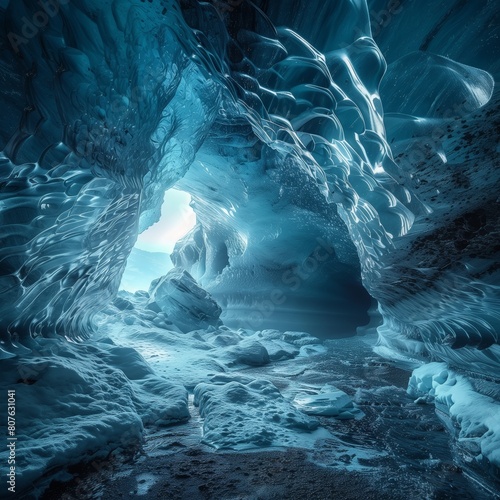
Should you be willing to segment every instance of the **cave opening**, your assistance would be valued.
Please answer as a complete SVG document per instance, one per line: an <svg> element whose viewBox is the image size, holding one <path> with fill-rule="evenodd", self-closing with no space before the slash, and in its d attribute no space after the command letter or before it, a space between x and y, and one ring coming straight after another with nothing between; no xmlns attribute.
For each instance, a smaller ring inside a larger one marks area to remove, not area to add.
<svg viewBox="0 0 500 500"><path fill-rule="evenodd" d="M138 235L137 241L128 258L119 288L131 293L141 290L147 291L152 281L164 275L174 267L169 256L174 249L176 242L192 230L196 224L196 215L190 205L192 196L181 190L172 188L165 192L161 209L160 220Z"/></svg>

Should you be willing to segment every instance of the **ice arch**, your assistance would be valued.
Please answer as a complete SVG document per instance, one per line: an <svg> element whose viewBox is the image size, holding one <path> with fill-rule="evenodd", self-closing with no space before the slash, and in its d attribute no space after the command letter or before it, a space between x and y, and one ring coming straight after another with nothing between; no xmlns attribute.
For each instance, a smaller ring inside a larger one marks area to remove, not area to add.
<svg viewBox="0 0 500 500"><path fill-rule="evenodd" d="M35 0L1 2L0 17L4 31L0 55L0 76L7 89L0 97L1 108L10 119L0 122L0 294L0 356L27 359L52 336L82 341L91 335L94 315L115 297L125 263L139 232L159 220L164 191L176 185L192 196L198 224L173 250L174 265L189 271L224 306L227 321L258 328L271 322L313 325L312 316L322 316L321 327L350 330L367 313L370 295L377 300L384 323L379 329L379 353L413 362L442 361L416 373L411 382L416 396L438 396L442 405L454 406L453 382L463 379L447 375L449 366L474 378L467 392L486 391L499 380L499 276L498 61L489 58L499 37L494 2L423 2L434 13L422 20L422 2L407 1L402 12L392 12L387 30L370 31L371 12L385 9L380 0L290 1L286 10L278 2L261 0L228 3L185 0L79 0L52 2L50 12ZM96 389L94 368L136 354L109 345L95 356L86 344L77 356L89 385ZM185 391L153 378L147 366L136 363L150 388L169 395L167 413L179 422L188 417ZM470 411L465 420L457 413L464 440L484 432L487 448L473 450L498 465L497 435ZM107 383L118 393L126 385L127 406L135 403L125 375L106 375ZM449 34L473 22L471 29L459 31L459 43L449 47ZM72 370L66 358L58 363L64 374ZM15 358L3 362L15 375ZM72 343L61 351L73 357ZM143 403L145 419L155 419ZM137 381L139 375L131 370L126 377ZM487 396L495 409L495 392ZM131 419L140 426L136 412Z"/></svg>
<svg viewBox="0 0 500 500"><path fill-rule="evenodd" d="M381 330L383 347L418 357L477 358L493 373L497 362L497 290L494 284L497 173L494 167L494 123L487 119L497 110L492 78L484 71L434 55L407 55L390 64L383 88L391 112L384 116L378 87L387 65L370 35L370 12L363 1L294 3L294 9L278 9L268 2L246 2L220 13L213 4L201 2L107 2L66 3L29 39L16 38L3 53L2 74L15 90L3 96L4 105L19 121L3 122L3 209L2 288L8 297L2 307L3 351L11 351L11 335L24 344L37 335L61 334L70 338L84 338L89 331L94 310L113 296L140 223L145 228L158 219L164 191L176 182L193 196L200 224L188 239L178 244L174 259L189 268L229 306L255 308L255 284L275 285L288 272L309 265L319 239L328 243L334 257L325 273L301 282L296 300L314 303L330 286L332 308L341 311L348 302L356 315L368 307L358 282L359 265L364 285L379 302L386 324ZM397 87L408 85L406 67L426 67L441 84L429 89L429 96L409 94L399 103ZM26 33L25 21L36 17L40 7L33 2L11 3L2 12L9 33ZM340 28L310 30L314 19L327 20ZM442 114L459 97L463 110L458 114ZM431 302L436 311L429 317L420 305ZM458 90L442 91L454 80ZM341 289L356 290L343 300Z"/></svg>

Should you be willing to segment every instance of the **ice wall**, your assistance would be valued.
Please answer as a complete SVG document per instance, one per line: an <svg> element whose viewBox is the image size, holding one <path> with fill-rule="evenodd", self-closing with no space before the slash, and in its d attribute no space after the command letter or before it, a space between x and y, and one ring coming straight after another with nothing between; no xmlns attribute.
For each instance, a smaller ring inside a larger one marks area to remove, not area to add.
<svg viewBox="0 0 500 500"><path fill-rule="evenodd" d="M282 8L264 13L255 5L245 2L224 12L221 21L215 5L184 2L183 13L200 40L200 58L226 83L234 98L223 105L215 126L180 185L193 195L200 227L176 250L174 260L197 267L198 277L225 306L227 321L233 316L244 319L250 327L278 327L288 320L305 329L316 328L316 320L331 335L352 331L355 317L360 325L366 318L369 301L358 280L358 259L343 220L351 214L368 219L376 232L379 218L357 194L350 184L375 183L373 171L357 138L365 129L365 120L374 148L383 129L376 89L385 65L369 37L368 16L365 6L347 2L326 8L318 3L296 6L296 17L280 20ZM354 26L361 33L357 45L350 48L358 67L365 55L373 70L369 83L374 102L367 102L368 90L355 88L356 70L350 67L350 53L342 47L353 42ZM395 232L403 231L412 215L396 200L391 214L387 209L394 199L380 190L380 212ZM311 29L311 19L343 20L341 31ZM313 44L328 52L327 57L301 37L314 32ZM306 33L297 33L287 28L297 21ZM335 201L350 207L348 212L339 212ZM332 69L347 79L334 81ZM311 311L304 322L304 311ZM367 181L361 173L364 168Z"/></svg>
<svg viewBox="0 0 500 500"><path fill-rule="evenodd" d="M28 344L33 337L59 334L72 339L83 339L89 334L93 314L116 294L127 256L134 244L141 212L143 227L151 224L159 214L164 192L185 173L217 112L218 88L187 55L181 45L189 39L175 2L93 1L11 2L0 11L4 28L0 68L3 84L1 103L4 118L0 126L1 158L1 184L0 199L2 242L0 253L2 302L0 306L2 353L20 353L20 344Z"/></svg>
<svg viewBox="0 0 500 500"><path fill-rule="evenodd" d="M239 1L153 0L5 0L0 3L2 42L0 49L1 110L0 133L0 357L36 358L37 345L61 344L61 339L37 341L38 337L62 337L78 341L91 335L93 316L115 296L126 261L139 231L158 221L164 191L175 184L192 195L198 226L179 242L172 256L178 274L187 271L223 308L222 321L255 330L270 326L293 330L316 328L314 317L327 335L350 332L367 317L370 295L377 300L384 322L379 329L378 353L412 362L443 361L461 378L464 373L497 386L500 357L499 239L498 74L498 12L495 2L344 0ZM447 407L450 415L460 425L462 408L478 399L472 394L463 405ZM413 376L418 395L432 392L418 372ZM17 360L5 360L5 364L15 383ZM175 387L182 400L180 418L186 418L185 393ZM478 382L466 394L490 391ZM108 349L92 354L97 367ZM487 459L499 461L489 444ZM85 353L74 343L67 351ZM138 422L139 409L128 416Z"/></svg>
<svg viewBox="0 0 500 500"><path fill-rule="evenodd" d="M422 50L399 54L386 70L384 58L370 36L369 25L376 13L362 2L293 2L293 8L283 9L271 2L241 3L222 12L228 35L220 35L222 28L206 21L216 16L214 5L185 2L184 15L197 34L205 51L219 54L224 78L228 80L255 133L266 146L259 149L261 163L286 165L288 173L295 168L309 175L329 202L334 203L357 249L365 287L378 301L386 323L380 330L382 352L398 351L419 360L435 356L471 369L495 376L498 364L498 245L498 164L496 121L498 106L493 77L489 72L426 51L435 30L457 31L467 63L478 50L468 49L461 30L471 16L472 4L457 5L449 12L443 7L419 29ZM397 35L378 34L390 46L411 47L410 16L415 16L415 3L397 8L393 1L389 14L385 11L381 27L389 31L393 21ZM479 25L493 33L491 6L477 5L473 32ZM495 67L485 54L480 60L491 70ZM334 31L318 25L326 21L337 27ZM239 164L244 162L233 154L230 161ZM182 182L189 183L189 172Z"/></svg>

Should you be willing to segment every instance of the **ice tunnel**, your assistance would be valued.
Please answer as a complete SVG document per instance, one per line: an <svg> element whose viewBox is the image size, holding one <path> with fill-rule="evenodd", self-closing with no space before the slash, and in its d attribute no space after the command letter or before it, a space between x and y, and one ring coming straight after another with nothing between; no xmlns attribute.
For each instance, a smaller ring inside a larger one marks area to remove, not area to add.
<svg viewBox="0 0 500 500"><path fill-rule="evenodd" d="M1 35L0 54L0 355L2 399L1 495L35 498L95 498L114 495L174 498L495 498L500 493L500 345L499 146L500 4L485 0L0 0Z"/></svg>

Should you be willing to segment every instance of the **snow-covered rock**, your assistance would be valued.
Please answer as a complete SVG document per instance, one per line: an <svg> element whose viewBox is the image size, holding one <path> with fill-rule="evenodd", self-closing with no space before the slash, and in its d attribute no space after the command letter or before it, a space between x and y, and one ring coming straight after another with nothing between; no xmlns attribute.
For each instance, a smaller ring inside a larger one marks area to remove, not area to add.
<svg viewBox="0 0 500 500"><path fill-rule="evenodd" d="M152 282L149 290L150 298L147 306L155 306L168 315L169 319L182 331L187 332L198 329L205 329L211 326L219 326L223 323L219 318L222 311L220 307L207 291L201 288L190 274L186 270L173 269L164 276Z"/></svg>
<svg viewBox="0 0 500 500"><path fill-rule="evenodd" d="M319 427L318 421L297 410L291 403L284 399L279 390L269 381L238 375L219 374L213 377L210 382L197 385L194 391L195 397L194 404L199 406L200 414L203 418L203 441L216 448L224 448L241 449L276 446L294 446L301 433L310 433Z"/></svg>
<svg viewBox="0 0 500 500"><path fill-rule="evenodd" d="M235 363L239 363L251 366L261 366L270 362L270 356L265 346L260 342L248 339L241 342L236 346L229 349L230 355L234 356Z"/></svg>

